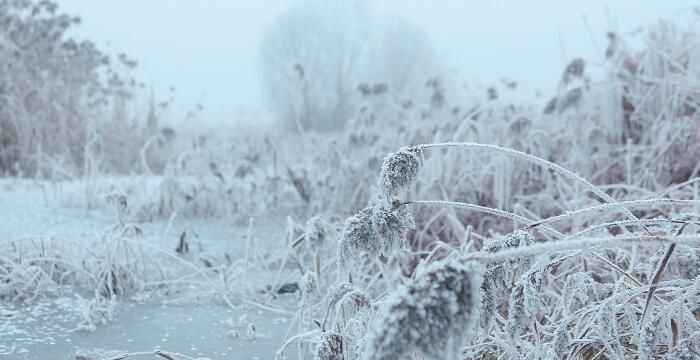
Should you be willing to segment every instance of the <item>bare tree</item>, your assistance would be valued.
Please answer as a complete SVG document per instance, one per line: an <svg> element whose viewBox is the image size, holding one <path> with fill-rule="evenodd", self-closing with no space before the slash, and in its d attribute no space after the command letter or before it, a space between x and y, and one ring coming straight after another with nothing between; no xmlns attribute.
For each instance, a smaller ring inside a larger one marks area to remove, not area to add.
<svg viewBox="0 0 700 360"><path fill-rule="evenodd" d="M266 90L276 113L284 122L291 126L324 130L335 128L342 125L355 103L355 82L362 68L361 61L368 45L367 39L371 22L368 4L364 1L320 0L297 1L283 13L267 33L262 47L261 62Z"/></svg>
<svg viewBox="0 0 700 360"><path fill-rule="evenodd" d="M360 100L358 86L364 83L380 84L395 93L406 93L408 88L418 85L421 89L427 79L436 75L433 71L435 63L432 50L426 36L416 27L404 21L389 21L383 18L374 16L370 2L363 0L299 0L286 9L270 28L264 40L261 55L261 65L265 89L274 114L290 128L328 130L341 128L356 109Z"/></svg>

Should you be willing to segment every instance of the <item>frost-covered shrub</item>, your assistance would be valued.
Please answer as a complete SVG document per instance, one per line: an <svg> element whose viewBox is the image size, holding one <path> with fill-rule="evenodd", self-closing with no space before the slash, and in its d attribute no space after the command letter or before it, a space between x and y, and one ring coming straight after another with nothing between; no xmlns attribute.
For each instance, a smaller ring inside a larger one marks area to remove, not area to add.
<svg viewBox="0 0 700 360"><path fill-rule="evenodd" d="M115 60L107 56L91 41L77 39L70 35L82 19L60 12L55 2L28 0L5 0L0 3L0 117L0 173L19 173L41 177L55 176L61 178L85 175L93 169L127 171L137 162L140 147L156 130L157 122L155 116L141 122L132 122L126 109L134 94L138 89L136 80L128 74L137 63L123 54Z"/></svg>
<svg viewBox="0 0 700 360"><path fill-rule="evenodd" d="M403 359L413 351L434 359L445 359L458 357L461 352L461 348L475 333L480 311L480 295L479 290L482 279L482 268L474 263L451 262L443 264L434 264L418 275L410 284L401 287L387 299L368 336L363 359Z"/></svg>

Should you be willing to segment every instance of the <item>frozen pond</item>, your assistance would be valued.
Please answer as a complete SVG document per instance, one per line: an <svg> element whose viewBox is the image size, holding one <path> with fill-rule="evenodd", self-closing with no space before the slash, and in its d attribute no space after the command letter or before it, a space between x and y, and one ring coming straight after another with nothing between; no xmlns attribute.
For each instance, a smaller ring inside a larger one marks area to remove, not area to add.
<svg viewBox="0 0 700 360"><path fill-rule="evenodd" d="M77 351L101 349L106 351L141 352L160 349L168 352L213 359L272 359L283 341L290 319L277 314L262 312L257 309L232 309L219 303L219 298L190 305L141 304L120 296L114 307L114 318L109 324L99 325L93 333L72 330L82 321L80 300L64 288L57 296L26 303L14 303L7 299L0 301L0 359L75 359ZM88 211L78 208L64 208L49 192L47 204L40 186L30 181L1 180L0 185L0 241L34 237L68 238L89 244L99 238L105 229L113 226L114 216L109 210ZM194 220L175 219L171 224L166 219L142 224L145 242L174 253L180 233L187 227L198 235L191 239L191 257L201 254L221 255L225 253L235 259L243 256L247 243L248 226L234 223L228 219ZM256 221L252 234L261 256L266 256L284 241L283 221L268 219L266 223ZM257 280L270 276L269 274L256 273ZM255 327L255 334L249 334L249 324ZM289 359L295 358L290 350ZM146 359L156 356L141 356Z"/></svg>
<svg viewBox="0 0 700 360"><path fill-rule="evenodd" d="M166 305L138 304L130 302L117 304L114 319L110 324L100 326L92 333L79 331L71 332L80 320L76 301L71 298L60 298L55 301L42 301L36 304L16 306L0 303L0 358L9 360L32 359L75 359L77 352L99 349L110 352L139 352L159 349L194 357L206 357L212 359L273 359L288 328L289 318L254 310L247 311L231 309L223 306L202 304L192 305ZM248 331L251 326L255 326L255 334ZM157 358L154 356L143 356L142 358ZM290 350L289 359L294 358Z"/></svg>

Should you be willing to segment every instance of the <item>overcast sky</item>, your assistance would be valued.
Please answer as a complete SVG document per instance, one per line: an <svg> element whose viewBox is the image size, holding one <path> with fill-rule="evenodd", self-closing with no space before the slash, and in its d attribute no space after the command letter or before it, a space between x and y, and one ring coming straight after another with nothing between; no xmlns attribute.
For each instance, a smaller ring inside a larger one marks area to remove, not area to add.
<svg viewBox="0 0 700 360"><path fill-rule="evenodd" d="M177 103L170 115L174 118L183 118L185 112L200 103L206 106L202 117L215 122L234 121L241 111L258 112L263 109L258 62L260 42L265 30L291 0L248 1L228 0L57 0L62 9L83 18L79 33L94 40L105 49L114 53L125 52L140 62L137 76L155 87L157 97L166 97L169 85L177 87ZM617 0L613 1L591 0L580 1L542 0L519 1L513 0L376 0L376 4L384 11L396 13L423 28L431 39L443 60L453 68L458 69L465 80L474 79L487 83L506 77L545 93L553 92L563 66L572 58L582 56L592 60L601 59L595 45L603 51L606 45L604 34L610 29L626 34L659 18L687 19L687 12L697 1ZM595 40L587 33L586 20L592 30Z"/></svg>

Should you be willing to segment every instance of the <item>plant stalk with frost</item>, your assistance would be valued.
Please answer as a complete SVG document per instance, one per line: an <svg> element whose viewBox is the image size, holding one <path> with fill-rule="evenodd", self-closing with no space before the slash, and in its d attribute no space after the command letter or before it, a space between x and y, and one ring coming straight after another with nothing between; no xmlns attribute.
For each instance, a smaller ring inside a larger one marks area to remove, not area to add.
<svg viewBox="0 0 700 360"><path fill-rule="evenodd" d="M532 256L510 258L504 262L492 263L488 265L484 276L484 280L481 287L483 305L482 314L482 325L487 326L497 311L498 294L511 287L515 282L516 276L520 273L527 270L532 261ZM512 233L493 240L485 245L482 251L488 254L492 254L509 249L524 247L534 244L535 240L531 232L524 230L517 230Z"/></svg>
<svg viewBox="0 0 700 360"><path fill-rule="evenodd" d="M514 339L520 335L521 329L534 324L537 320L537 316L544 312L546 306L540 294L542 287L547 285L548 281L548 274L553 271L569 257L561 257L553 261L542 259L529 270L523 274L515 284L511 291L509 299L509 304L508 317L506 325L507 333Z"/></svg>
<svg viewBox="0 0 700 360"><path fill-rule="evenodd" d="M432 264L411 283L400 288L387 299L380 315L366 338L367 344L363 355L365 360L398 360L415 351L433 359L452 359L458 357L463 346L475 332L475 328L479 319L480 303L480 294L479 290L482 280L482 268L478 263L470 262L452 261L452 262Z"/></svg>

